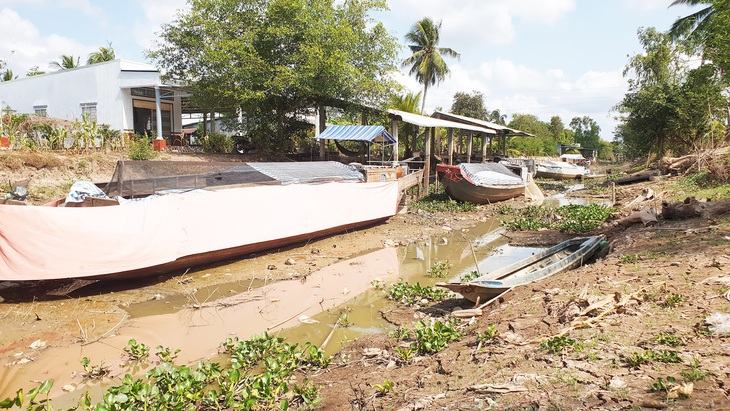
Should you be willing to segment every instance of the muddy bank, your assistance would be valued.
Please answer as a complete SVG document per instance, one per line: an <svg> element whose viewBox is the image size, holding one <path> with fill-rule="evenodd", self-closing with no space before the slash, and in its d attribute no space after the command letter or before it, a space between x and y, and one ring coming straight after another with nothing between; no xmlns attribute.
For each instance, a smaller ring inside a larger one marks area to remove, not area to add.
<svg viewBox="0 0 730 411"><path fill-rule="evenodd" d="M624 227L609 223L599 230L610 238L610 253L600 261L540 283L516 289L489 307L482 316L456 325L462 336L438 353L404 359L397 352L410 341L382 334L361 337L341 351L327 370L307 376L321 386L322 409L616 409L697 408L720 409L729 402L730 362L724 337L711 335L704 320L713 313L729 313L730 225L726 220L693 219L675 222L662 221L648 228L640 224ZM186 297L180 304L198 304L218 301L253 283L300 283L321 268L386 246L438 241L447 234L469 229L495 215L495 207L485 206L472 213L459 214L415 212L400 215L371 228L250 257L234 264L181 272L136 283L97 283L63 297L50 297L26 287L19 292L0 291L6 300L0 307L4 327L0 331L0 365L12 369L23 365L10 365L23 358L42 357L44 349L58 349L97 340L102 344L115 336L123 343L134 323L130 314L141 304L178 294ZM415 321L446 320L454 307L469 308L469 302L457 298L422 308L388 307L380 314L395 327L412 328ZM671 180L618 188L617 201L626 205L648 187L668 197ZM562 234L552 232L507 234L515 245L543 245L562 240ZM670 377L693 387L692 395L669 400L659 384ZM26 375L17 377L20 386L48 377ZM490 328L497 332L493 339L483 337ZM212 353L220 341L215 340L206 347ZM29 348L39 339L48 347ZM390 390L379 389L388 381L393 384ZM154 327L145 327L143 333L153 333ZM629 213L627 209L614 220ZM77 357L67 361L78 364Z"/></svg>

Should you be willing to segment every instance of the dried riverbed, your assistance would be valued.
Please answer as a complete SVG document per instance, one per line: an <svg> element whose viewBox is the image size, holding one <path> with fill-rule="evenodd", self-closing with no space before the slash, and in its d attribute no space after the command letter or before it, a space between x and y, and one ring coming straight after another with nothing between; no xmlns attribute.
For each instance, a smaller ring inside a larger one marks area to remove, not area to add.
<svg viewBox="0 0 730 411"><path fill-rule="evenodd" d="M723 295L730 287L730 231L727 219L715 221L696 219L679 222L661 222L652 228L636 225L626 228L607 225L603 230L611 239L611 253L598 262L529 287L521 287L497 302L471 324L465 321L459 327L463 336L439 353L405 361L396 354L396 348L408 343L384 334L364 335L341 351L326 371L307 376L322 386L323 409L525 409L587 409L696 408L719 409L729 402L730 362L724 337L709 335L704 319L713 312L730 313L730 301ZM489 223L496 209L486 206L467 214L413 212L391 218L388 222L370 228L256 256L234 264L153 278L140 283L94 284L63 297L46 297L40 288L1 289L0 361L3 397L20 387L31 387L54 374L42 371L45 354L96 341L102 344L134 337L152 346L157 324L135 329L134 324L142 324L145 303L157 307L168 298L172 305L188 305L191 322L187 332L193 333L201 321L209 323L214 319L195 318L196 306L213 303L262 283L302 284L311 280L319 269L372 251L434 243L460 232L467 236L475 225ZM414 322L432 317L442 321L455 306L467 307L465 300L452 299L434 306L376 308L392 327L412 328ZM214 354L223 334L244 337L249 330L220 314L227 327L207 342L184 332L173 347L195 350L190 344L205 348L204 357ZM693 382L694 392L687 398L668 400L666 391L653 392L651 387L671 376L683 383ZM625 205L649 185L659 194L669 186L665 180L618 189L617 199ZM541 345L551 336L564 335L561 351L553 352ZM531 244L545 240L545 233L513 236L515 242ZM498 334L494 339L477 341L493 323ZM116 346L104 360L108 364L118 361L122 354ZM21 373L25 359L32 362L39 375ZM77 352L62 361L81 370ZM661 352L668 359L674 351L681 362L664 362L655 354ZM292 316L281 315L260 326L268 327ZM87 164L106 164L100 159L86 159ZM388 381L392 383L392 390L378 389ZM559 240L557 233L547 233L551 241ZM320 344L323 334L312 336ZM586 311L591 305L601 304L597 309ZM336 286L338 295L347 286ZM73 174L84 174L75 166ZM668 198L676 193L663 193Z"/></svg>

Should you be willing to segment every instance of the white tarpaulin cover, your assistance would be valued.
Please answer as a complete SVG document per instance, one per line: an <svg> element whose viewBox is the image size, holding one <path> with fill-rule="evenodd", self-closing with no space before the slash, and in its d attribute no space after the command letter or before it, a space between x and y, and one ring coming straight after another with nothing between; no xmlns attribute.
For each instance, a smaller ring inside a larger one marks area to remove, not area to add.
<svg viewBox="0 0 730 411"><path fill-rule="evenodd" d="M511 171L504 165L497 163L463 163L459 165L461 173L471 183L478 186L524 186L525 182L522 178Z"/></svg>
<svg viewBox="0 0 730 411"><path fill-rule="evenodd" d="M0 205L0 280L34 280L97 276L123 272L166 264L182 257L307 234L355 223L388 218L396 213L398 197L398 182L366 183L329 182L317 184L263 185L213 191L197 190L186 193L157 196L146 201L137 201L118 206L96 207L53 207Z"/></svg>

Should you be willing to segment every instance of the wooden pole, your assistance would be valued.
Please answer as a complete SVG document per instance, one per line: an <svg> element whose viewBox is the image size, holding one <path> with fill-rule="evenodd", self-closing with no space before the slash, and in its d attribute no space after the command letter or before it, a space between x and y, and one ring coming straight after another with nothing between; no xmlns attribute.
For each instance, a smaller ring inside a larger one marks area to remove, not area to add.
<svg viewBox="0 0 730 411"><path fill-rule="evenodd" d="M485 133L480 133L481 141L481 152L482 158L481 162L486 164L487 152L487 134Z"/></svg>
<svg viewBox="0 0 730 411"><path fill-rule="evenodd" d="M431 160L431 133L434 129L433 127L425 129L425 145L424 149L425 153L424 178L425 183L424 194L426 197L429 193L430 174Z"/></svg>
<svg viewBox="0 0 730 411"><path fill-rule="evenodd" d="M399 127L398 122L396 119L392 119L391 124L392 134L395 140L395 143L393 147L393 158L395 162L398 162L399 158Z"/></svg>
<svg viewBox="0 0 730 411"><path fill-rule="evenodd" d="M448 138L448 163L449 165L453 165L454 144L453 129L454 128L449 128L447 132Z"/></svg>
<svg viewBox="0 0 730 411"><path fill-rule="evenodd" d="M471 159L473 151L473 133L469 132L468 136L467 145L467 156L466 161L467 163L471 163Z"/></svg>

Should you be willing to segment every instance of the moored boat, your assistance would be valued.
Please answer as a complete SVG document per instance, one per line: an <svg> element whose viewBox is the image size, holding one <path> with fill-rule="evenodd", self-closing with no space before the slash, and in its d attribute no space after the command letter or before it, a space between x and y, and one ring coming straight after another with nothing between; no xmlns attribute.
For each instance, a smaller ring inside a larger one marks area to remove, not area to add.
<svg viewBox="0 0 730 411"><path fill-rule="evenodd" d="M537 164L536 169L536 177L542 178L559 179L580 179L585 175L589 173L589 171L587 167L565 162L544 161Z"/></svg>
<svg viewBox="0 0 730 411"><path fill-rule="evenodd" d="M551 276L580 266L591 257L603 246L605 236L599 236L582 237L571 239L544 250L520 261L493 271L469 282L461 283L437 283L436 285L458 293L468 300L485 302L503 293L512 288L542 280Z"/></svg>
<svg viewBox="0 0 730 411"><path fill-rule="evenodd" d="M486 204L514 198L524 194L526 185L527 173L523 172L524 176L516 174L503 164L497 163L463 163L458 165L448 165L438 164L437 169L440 181L443 185L445 191L452 199L480 204Z"/></svg>
<svg viewBox="0 0 730 411"><path fill-rule="evenodd" d="M113 179L103 192L94 192L93 186L85 192L47 206L0 205L0 281L24 281L75 278L123 278L162 273L243 255L373 224L396 214L399 200L399 181L390 181L366 183L362 174L353 168L336 162L288 163L137 162L119 162Z"/></svg>

